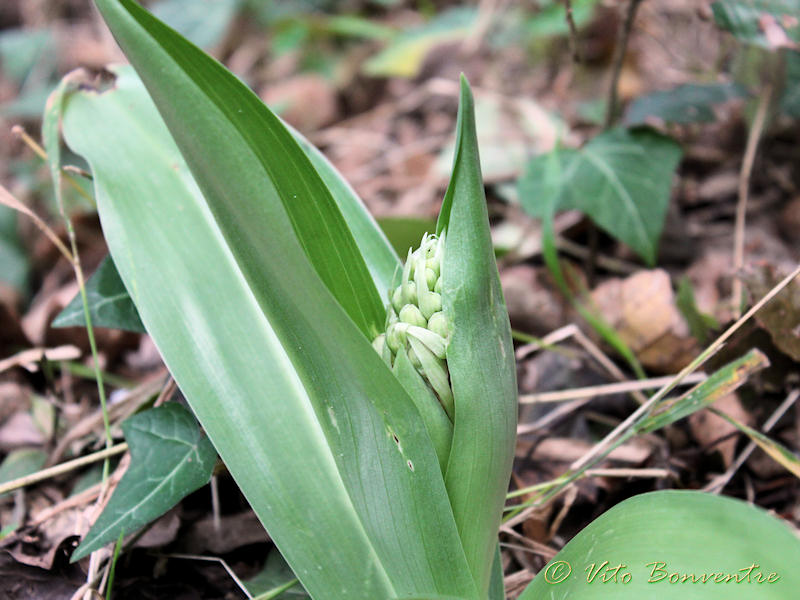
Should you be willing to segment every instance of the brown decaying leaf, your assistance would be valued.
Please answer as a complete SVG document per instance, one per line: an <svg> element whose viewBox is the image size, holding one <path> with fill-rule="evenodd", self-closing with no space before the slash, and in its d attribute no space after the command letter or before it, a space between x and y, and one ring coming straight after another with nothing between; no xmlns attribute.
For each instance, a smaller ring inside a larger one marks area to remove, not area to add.
<svg viewBox="0 0 800 600"><path fill-rule="evenodd" d="M677 372L692 360L698 350L697 342L690 337L688 326L676 306L669 275L662 269L640 271L624 279L615 278L603 282L592 291L591 297L603 317L616 331L646 368L659 372Z"/></svg>
<svg viewBox="0 0 800 600"><path fill-rule="evenodd" d="M689 417L688 422L695 440L702 446L713 444L721 438L728 436L725 440L714 445L710 452L718 451L722 458L723 466L726 468L730 466L734 457L739 436L729 436L738 430L730 423L708 411L703 410L694 413ZM729 394L715 402L714 406L720 410L749 425L752 425L752 416L746 412L736 394Z"/></svg>

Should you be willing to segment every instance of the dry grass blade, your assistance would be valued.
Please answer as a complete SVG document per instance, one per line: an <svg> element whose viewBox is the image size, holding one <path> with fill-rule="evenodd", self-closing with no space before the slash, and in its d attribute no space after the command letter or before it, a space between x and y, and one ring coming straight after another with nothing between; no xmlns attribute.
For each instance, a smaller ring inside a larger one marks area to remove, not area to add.
<svg viewBox="0 0 800 600"><path fill-rule="evenodd" d="M710 410L733 425L745 434L768 455L794 475L800 479L800 459L786 447L766 436L758 431L751 428L728 415L718 410L711 408Z"/></svg>

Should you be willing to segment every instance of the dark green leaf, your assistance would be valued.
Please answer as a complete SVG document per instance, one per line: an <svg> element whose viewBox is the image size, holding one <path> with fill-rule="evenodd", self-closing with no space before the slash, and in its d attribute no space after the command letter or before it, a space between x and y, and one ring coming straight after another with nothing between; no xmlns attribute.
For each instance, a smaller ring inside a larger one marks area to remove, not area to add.
<svg viewBox="0 0 800 600"><path fill-rule="evenodd" d="M800 583L800 541L784 523L762 510L738 500L698 492L678 491L663 491L639 495L625 501L605 513L573 538L539 574L518 600L640 600L647 599L670 600L786 600L795 596ZM713 576L718 573L736 575L742 580L716 581ZM778 579L773 583L756 583L757 571L765 579L773 572ZM623 565L613 581L613 571L618 565ZM746 580L746 574L751 565L750 578Z"/></svg>
<svg viewBox="0 0 800 600"><path fill-rule="evenodd" d="M366 263L381 298L385 298L396 271L401 265L400 259L384 233L351 186L319 150L310 143L298 132L292 129L292 133L303 151L309 159L330 191L345 220ZM405 255L407 248L401 252Z"/></svg>
<svg viewBox="0 0 800 600"><path fill-rule="evenodd" d="M558 149L533 159L519 183L521 205L533 216L542 218L560 209L579 209L611 235L627 244L649 264L655 263L658 240L662 229L670 194L672 178L682 152L673 140L647 129L612 129L595 137L580 150Z"/></svg>
<svg viewBox="0 0 800 600"><path fill-rule="evenodd" d="M647 121L648 117L654 117L667 123L682 123L711 122L716 119L712 108L714 104L722 103L734 98L747 96L747 91L737 84L731 84L687 84L679 86L670 90L654 92L638 98L632 102L626 113L625 122L628 126L643 124Z"/></svg>
<svg viewBox="0 0 800 600"><path fill-rule="evenodd" d="M149 91L221 225L223 235L237 237L246 229L256 236L280 227L292 231L320 277L337 300L365 335L374 337L383 325L384 306L351 233L330 192L291 134L253 92L221 65L179 36L132 1L98 0L97 5L113 24L113 32ZM262 203L249 205L246 211L237 209L231 178L238 180L242 189L236 193L264 199ZM169 78L181 85L164 85Z"/></svg>
<svg viewBox="0 0 800 600"><path fill-rule="evenodd" d="M131 453L131 463L105 508L72 556L72 562L117 539L121 532L131 533L162 515L186 496L209 481L216 459L214 447L201 431L191 413L177 403L168 403L129 418L121 425Z"/></svg>
<svg viewBox="0 0 800 600"><path fill-rule="evenodd" d="M135 306L128 293L110 256L107 256L86 283L86 291L91 321L93 326L111 328L143 333L145 330ZM83 306L80 294L77 294L54 320L51 325L57 328L62 327L85 326Z"/></svg>

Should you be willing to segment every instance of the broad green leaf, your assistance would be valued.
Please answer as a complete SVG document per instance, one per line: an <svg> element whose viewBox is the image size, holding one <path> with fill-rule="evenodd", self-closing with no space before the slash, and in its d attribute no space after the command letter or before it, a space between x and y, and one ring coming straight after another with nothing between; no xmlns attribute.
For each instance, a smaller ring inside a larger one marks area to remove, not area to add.
<svg viewBox="0 0 800 600"><path fill-rule="evenodd" d="M580 210L611 235L628 245L649 264L655 264L657 246L666 213L673 174L681 156L681 150L673 140L647 129L612 129L597 136L579 150L561 148L533 159L519 183L521 204L531 215L542 218L555 210L572 208Z"/></svg>
<svg viewBox="0 0 800 600"><path fill-rule="evenodd" d="M242 0L160 0L150 6L152 13L195 44L204 48L209 48L221 41L242 3Z"/></svg>
<svg viewBox="0 0 800 600"><path fill-rule="evenodd" d="M171 402L133 416L123 422L122 429L131 451L131 463L103 511L72 555L72 561L76 561L119 537L121 533L131 533L162 515L186 496L209 481L216 459L214 447L201 431L191 413L177 403Z"/></svg>
<svg viewBox="0 0 800 600"><path fill-rule="evenodd" d="M800 12L796 0L719 0L712 4L712 11L716 22L720 27L729 31L742 42L754 44L767 48L774 48L765 34L762 23L765 18L771 19L773 26L781 28L788 37L796 42L800 41L800 23L798 19Z"/></svg>
<svg viewBox="0 0 800 600"><path fill-rule="evenodd" d="M445 250L441 269L443 311L453 325L452 337L447 350L447 359L455 401L453 441L446 476L447 487L471 571L482 596L487 595L500 521L512 465L516 432L517 402L516 369L508 317L501 289L491 241L487 211L478 153L472 94L466 81L462 76L456 148L452 178L446 192L437 227L438 232L446 231Z"/></svg>
<svg viewBox="0 0 800 600"><path fill-rule="evenodd" d="M786 447L758 431L753 429L730 416L720 411L713 411L718 415L726 420L744 433L769 456L798 478L800 478L800 458Z"/></svg>
<svg viewBox="0 0 800 600"><path fill-rule="evenodd" d="M536 577L518 600L645 600L719 600L784 600L794 597L800 584L800 541L783 522L760 509L738 500L698 492L680 491L662 491L639 495L625 501L606 512L573 538ZM618 565L622 565L613 580L614 571ZM772 572L774 583L766 581Z"/></svg>
<svg viewBox="0 0 800 600"><path fill-rule="evenodd" d="M276 133L273 120L259 121L263 108L232 76L129 1L97 3L163 111L206 200L187 190L183 164L142 177L138 169L141 148L170 146L155 110L146 125L130 125L120 134L130 99L87 93L71 97L64 119L66 140L92 163L101 218L113 258L147 329L215 446L293 570L314 598L364 597L440 593L476 597L432 444L410 399L320 278L298 240L278 191L297 186L308 191L307 171L288 168L294 142L265 157L266 142L254 158L249 136ZM329 198L299 193L291 210L305 214L333 206ZM333 553L318 543L319 539L344 540ZM337 246L311 239L322 254ZM274 170L266 173L260 158L275 160ZM327 214L313 225L335 226Z"/></svg>
<svg viewBox="0 0 800 600"><path fill-rule="evenodd" d="M346 219L357 244L365 259L376 286L384 298L394 275L401 262L379 226L354 191L322 153L305 139L299 132L292 130L294 136L325 182ZM93 325L144 333L144 327L111 258L107 256L87 283L86 288ZM85 326L81 297L77 294L52 323L53 327ZM0 244L0 258L3 248ZM0 206L0 211L7 210Z"/></svg>
<svg viewBox="0 0 800 600"><path fill-rule="evenodd" d="M110 256L106 256L95 272L88 280L86 284L86 292L92 325L96 327L105 327L144 333L145 330L134 304L127 292ZM57 328L62 327L85 326L83 304L79 293L70 302L54 320L50 325Z"/></svg>
<svg viewBox="0 0 800 600"><path fill-rule="evenodd" d="M320 151L303 137L300 133L291 129L296 140L330 191L345 220L366 263L381 298L385 298L397 269L401 266L397 248L393 246L381 226L367 210L364 204L350 185Z"/></svg>
<svg viewBox="0 0 800 600"><path fill-rule="evenodd" d="M24 448L22 449L14 450L7 454L0 465L0 484L5 483L29 475L38 471L43 467L47 459L47 453L40 449L32 448ZM0 494L0 498L6 495L7 494Z"/></svg>
<svg viewBox="0 0 800 600"><path fill-rule="evenodd" d="M206 194L212 212L222 224L223 236L238 236L243 229L264 232L270 229L285 228L293 232L321 279L365 335L375 336L383 324L384 307L350 231L330 192L290 133L253 92L222 66L130 0L98 0L97 5L108 20L113 20L112 31L143 81L189 165L202 190L214 189L214 195ZM243 203L242 193L250 195L255 208L237 211L237 197ZM280 215L274 215L268 197L279 201ZM235 179L240 185L231 187L228 179ZM277 261L284 250L273 255ZM172 85L163 83L171 77Z"/></svg>
<svg viewBox="0 0 800 600"><path fill-rule="evenodd" d="M717 83L713 84L687 84L678 86L670 90L654 92L638 98L632 102L626 113L624 120L627 126L644 124L648 117L654 117L668 123L682 123L712 122L716 119L713 110L713 105L723 103L729 100L746 96L748 92L741 86L734 83Z"/></svg>
<svg viewBox="0 0 800 600"><path fill-rule="evenodd" d="M364 63L363 70L367 75L383 77L415 77L420 71L426 57L431 50L440 44L462 40L468 35L477 17L477 10L473 7L456 7L440 14L424 25L409 29L392 40L387 47Z"/></svg>

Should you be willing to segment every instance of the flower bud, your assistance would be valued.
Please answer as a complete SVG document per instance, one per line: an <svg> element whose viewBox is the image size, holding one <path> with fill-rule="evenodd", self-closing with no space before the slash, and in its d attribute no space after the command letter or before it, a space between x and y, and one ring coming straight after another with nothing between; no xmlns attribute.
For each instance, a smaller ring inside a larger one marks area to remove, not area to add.
<svg viewBox="0 0 800 600"><path fill-rule="evenodd" d="M444 236L438 237L426 234L416 251L409 250L399 283L389 294L390 303L387 307L386 332L374 340L373 345L389 366L393 366L399 352L404 352L413 366L436 395L451 420L453 416L453 400L446 359L446 349L450 338L451 326L442 310L442 288L441 267L444 248Z"/></svg>

